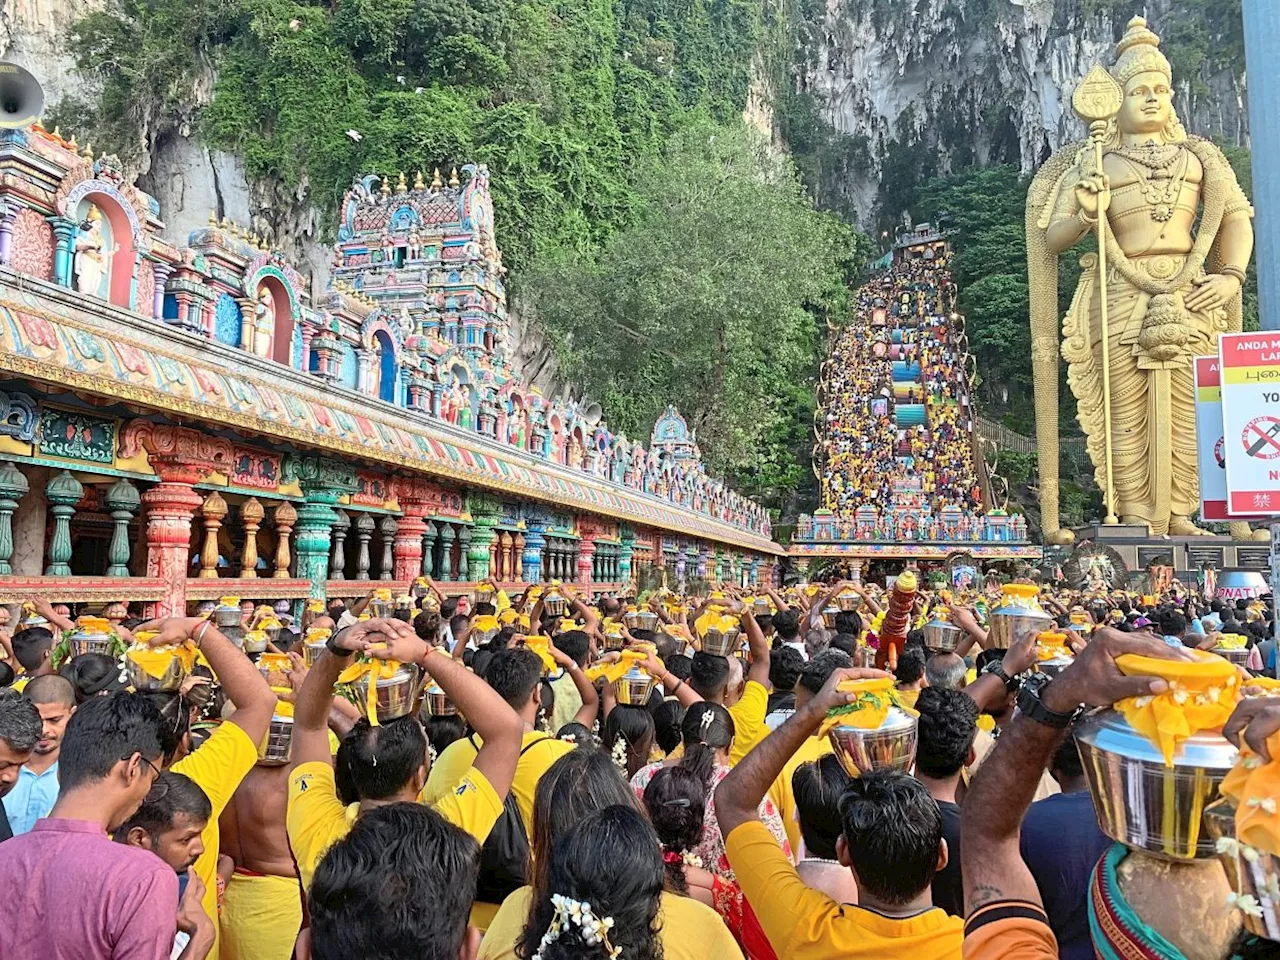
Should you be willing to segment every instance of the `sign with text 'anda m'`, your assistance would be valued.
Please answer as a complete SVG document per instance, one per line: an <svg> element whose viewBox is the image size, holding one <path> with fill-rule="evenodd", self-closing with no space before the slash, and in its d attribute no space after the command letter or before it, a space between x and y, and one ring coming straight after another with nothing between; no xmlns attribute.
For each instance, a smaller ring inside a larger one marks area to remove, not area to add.
<svg viewBox="0 0 1280 960"><path fill-rule="evenodd" d="M1226 501L1228 515L1234 518L1280 515L1280 334L1261 332L1222 335L1219 342L1222 424L1222 455L1225 463Z"/></svg>

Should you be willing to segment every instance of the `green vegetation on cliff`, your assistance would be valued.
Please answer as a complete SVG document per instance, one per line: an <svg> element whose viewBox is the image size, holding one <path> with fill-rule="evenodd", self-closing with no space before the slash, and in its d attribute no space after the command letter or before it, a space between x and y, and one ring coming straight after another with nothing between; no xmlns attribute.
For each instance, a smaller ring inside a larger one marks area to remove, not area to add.
<svg viewBox="0 0 1280 960"><path fill-rule="evenodd" d="M675 401L695 426L710 467L777 507L803 493L809 474L813 384L823 340L818 328L845 290L847 266L865 258L853 232L813 208L789 162L775 157L741 119L761 49L775 49L785 25L770 21L758 0L343 0L329 4L274 0L115 0L74 25L71 41L80 69L100 84L100 95L60 103L51 119L98 147L135 159L166 134L193 129L212 145L239 154L251 179L274 180L331 217L353 176L371 171L392 176L475 161L490 166L499 233L517 309L535 309L557 352L564 378L600 401L613 428L642 438L667 402Z"/></svg>

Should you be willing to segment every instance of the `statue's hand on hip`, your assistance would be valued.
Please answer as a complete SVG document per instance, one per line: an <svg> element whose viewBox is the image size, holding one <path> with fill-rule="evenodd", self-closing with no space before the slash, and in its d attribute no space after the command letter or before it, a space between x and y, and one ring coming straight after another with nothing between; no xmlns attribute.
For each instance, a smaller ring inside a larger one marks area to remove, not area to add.
<svg viewBox="0 0 1280 960"><path fill-rule="evenodd" d="M1204 312L1222 307L1239 293L1241 288L1240 282L1236 277L1220 274L1210 274L1194 282L1195 289L1185 297L1185 305L1188 310L1195 312Z"/></svg>
<svg viewBox="0 0 1280 960"><path fill-rule="evenodd" d="M1105 174L1096 174L1085 177L1077 182L1075 188L1076 199L1082 213L1090 220L1096 220L1100 211L1105 212L1109 207L1111 195L1110 177Z"/></svg>

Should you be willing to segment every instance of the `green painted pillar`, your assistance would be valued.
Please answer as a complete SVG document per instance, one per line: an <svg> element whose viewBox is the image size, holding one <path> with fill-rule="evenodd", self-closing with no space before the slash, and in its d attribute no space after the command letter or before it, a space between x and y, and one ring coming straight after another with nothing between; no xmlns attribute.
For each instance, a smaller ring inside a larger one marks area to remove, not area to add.
<svg viewBox="0 0 1280 960"><path fill-rule="evenodd" d="M44 572L44 576L71 576L71 571L68 563L72 554L72 545L69 525L77 504L83 496L83 486L69 471L64 470L51 478L46 487L46 495L54 521L54 527L48 550L48 563Z"/></svg>
<svg viewBox="0 0 1280 960"><path fill-rule="evenodd" d="M12 574L11 561L14 549L12 530L12 519L21 499L28 491L28 481L14 463L7 461L0 465L0 574L7 575Z"/></svg>
<svg viewBox="0 0 1280 960"><path fill-rule="evenodd" d="M334 506L342 495L354 492L357 488L355 469L339 461L324 457L290 455L284 461L283 475L285 482L298 481L306 501L298 508L295 549L297 577L311 581L311 598L325 599L330 559L331 530L338 518Z"/></svg>
<svg viewBox="0 0 1280 960"><path fill-rule="evenodd" d="M495 528L500 515L500 504L492 498L477 493L468 497L468 509L473 519L473 525L470 530L470 544L467 553L470 562L468 580L479 581L489 576L490 545L495 537Z"/></svg>
<svg viewBox="0 0 1280 960"><path fill-rule="evenodd" d="M459 560L456 580L466 583L474 578L479 579L488 574L476 574L470 553L473 532L471 526L462 523L458 531L459 553ZM485 558L485 568L487 572L487 552Z"/></svg>
<svg viewBox="0 0 1280 960"><path fill-rule="evenodd" d="M453 525L448 523L441 523L440 528L440 536L442 544L441 562L437 578L445 582L453 579L452 572L452 546L456 535Z"/></svg>
<svg viewBox="0 0 1280 960"><path fill-rule="evenodd" d="M131 574L129 568L130 552L128 529L130 521L139 508L141 500L140 493L130 480L121 477L105 494L104 503L113 519L113 531L108 550L109 565L105 574L110 577L127 577Z"/></svg>

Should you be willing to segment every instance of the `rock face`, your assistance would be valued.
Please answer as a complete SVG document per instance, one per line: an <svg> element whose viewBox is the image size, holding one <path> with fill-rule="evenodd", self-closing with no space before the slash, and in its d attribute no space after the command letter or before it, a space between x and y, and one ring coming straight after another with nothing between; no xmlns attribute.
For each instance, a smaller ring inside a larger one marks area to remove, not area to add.
<svg viewBox="0 0 1280 960"><path fill-rule="evenodd" d="M922 150L938 173L973 164L1012 163L1029 173L1052 149L1084 132L1068 108L1073 87L1095 61L1107 61L1128 17L1144 4L1123 0L810 0L794 79L796 91L811 96L820 116L836 132L837 157L816 166L819 200L869 227L885 196L881 185L895 173L895 146ZM140 185L160 201L168 239L181 244L214 213L251 227L291 256L311 281L313 296L327 284L330 252L321 217L305 198L305 188L293 193L273 183L249 183L237 157L207 148L184 122L180 128L138 130L146 145L136 170ZM1248 145L1243 57L1230 33L1231 16L1238 27L1238 9L1212 13L1203 57L1177 56L1178 38L1166 34L1194 32L1204 10L1233 8L1231 0L1147 0L1146 12L1178 69L1183 61L1193 66L1177 76L1177 106L1190 131ZM63 46L70 25L106 0L0 0L0 56L28 67L41 79L51 104L86 84ZM513 304L513 342L521 344L513 362L550 394L556 378L549 347ZM756 81L744 117L764 130L777 125L768 83ZM211 71L193 92L192 115L211 93L213 77ZM909 211L887 210L888 214L909 219Z"/></svg>
<svg viewBox="0 0 1280 960"><path fill-rule="evenodd" d="M1215 17L1226 25L1214 36L1215 21L1206 24L1209 37L1187 37L1203 20L1204 0L1152 0L1144 5L1114 0L825 0L825 7L804 26L805 41L796 77L797 90L810 96L843 145L843 162L825 165L819 191L823 200L869 223L891 144L922 145L935 151L939 173L970 164L1013 163L1029 174L1054 148L1085 133L1070 109L1070 95L1094 62L1110 63L1127 18L1143 9L1175 66L1175 103L1189 131L1247 146L1248 141L1243 58L1230 31L1232 20L1220 12ZM1234 25L1238 34L1239 4L1234 6Z"/></svg>

